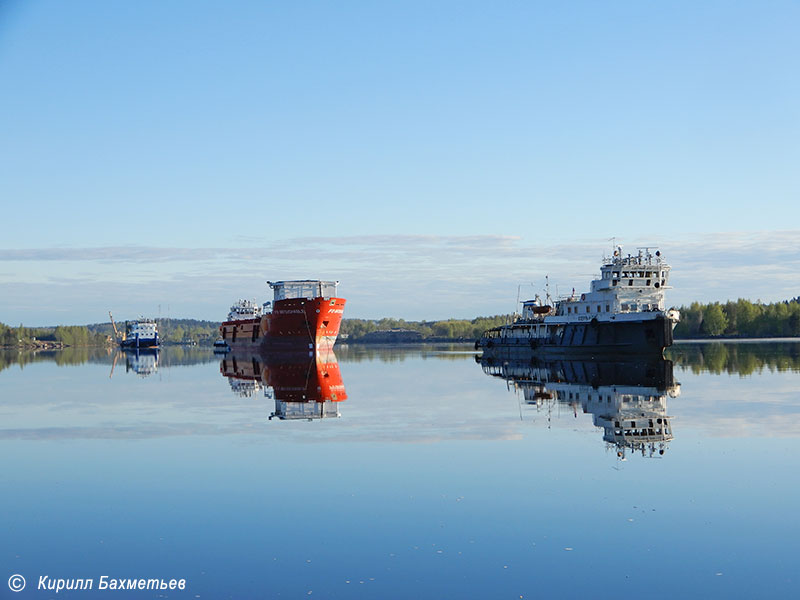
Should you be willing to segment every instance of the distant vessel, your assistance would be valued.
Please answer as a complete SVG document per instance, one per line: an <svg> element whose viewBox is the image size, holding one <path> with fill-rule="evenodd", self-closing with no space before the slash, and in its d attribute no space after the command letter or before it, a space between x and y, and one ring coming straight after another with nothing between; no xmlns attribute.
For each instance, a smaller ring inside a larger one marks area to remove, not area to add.
<svg viewBox="0 0 800 600"><path fill-rule="evenodd" d="M346 299L336 297L338 281L304 280L267 282L274 292L273 301L260 306L248 300L240 300L232 306L226 321L220 325L221 340L233 349L244 348L270 350L324 349L333 347L338 335Z"/></svg>
<svg viewBox="0 0 800 600"><path fill-rule="evenodd" d="M651 253L649 248L639 249L638 254L624 257L619 246L610 257L604 258L600 278L591 282L591 291L577 296L574 291L570 296L560 298L553 304L548 293L546 303L538 297L524 302L521 315L512 323L486 330L476 343L476 349L493 350L508 350L521 349L560 354L573 354L579 352L594 354L660 354L673 343L673 330L680 318L679 311L665 309L664 293L668 286L670 267L662 258L660 252Z"/></svg>
<svg viewBox="0 0 800 600"><path fill-rule="evenodd" d="M125 322L125 330L123 338L120 343L122 348L146 348L159 346L159 342L157 326L155 320L142 318L138 320Z"/></svg>

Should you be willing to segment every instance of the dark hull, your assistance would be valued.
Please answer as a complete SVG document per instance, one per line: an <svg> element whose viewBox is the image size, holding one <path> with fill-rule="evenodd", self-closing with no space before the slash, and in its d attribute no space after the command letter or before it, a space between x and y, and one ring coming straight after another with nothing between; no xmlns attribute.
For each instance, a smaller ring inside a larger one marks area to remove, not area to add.
<svg viewBox="0 0 800 600"><path fill-rule="evenodd" d="M549 383L564 383L596 387L605 386L622 386L653 387L659 390L665 390L675 385L672 362L659 357L640 358L632 357L615 360L595 360L547 359L528 349L524 355L521 351L512 359L498 359L490 352L484 352L483 356L476 357L476 362L480 364L486 373L510 381L518 381L545 385Z"/></svg>
<svg viewBox="0 0 800 600"><path fill-rule="evenodd" d="M157 337L153 339L131 339L123 340L120 344L121 348L126 349L130 349L157 348L159 345L159 341Z"/></svg>
<svg viewBox="0 0 800 600"><path fill-rule="evenodd" d="M476 348L500 355L504 353L515 355L521 351L553 356L599 356L603 355L616 356L661 356L664 349L673 344L672 322L664 316L649 320L622 322L604 322L593 320L586 323L570 323L559 326L551 325L549 335L540 339L531 336L509 337L481 337L476 344ZM514 325L510 328L520 329L519 325Z"/></svg>

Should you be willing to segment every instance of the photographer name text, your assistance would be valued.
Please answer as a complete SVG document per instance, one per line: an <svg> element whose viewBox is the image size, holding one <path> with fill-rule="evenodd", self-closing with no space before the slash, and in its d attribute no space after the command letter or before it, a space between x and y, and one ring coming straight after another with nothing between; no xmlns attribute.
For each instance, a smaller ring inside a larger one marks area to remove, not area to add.
<svg viewBox="0 0 800 600"><path fill-rule="evenodd" d="M40 575L38 581L37 589L54 591L58 593L65 590L104 590L108 591L123 590L186 590L186 579L140 578L116 578L106 575L100 576L97 580L93 578L52 578L47 575Z"/></svg>

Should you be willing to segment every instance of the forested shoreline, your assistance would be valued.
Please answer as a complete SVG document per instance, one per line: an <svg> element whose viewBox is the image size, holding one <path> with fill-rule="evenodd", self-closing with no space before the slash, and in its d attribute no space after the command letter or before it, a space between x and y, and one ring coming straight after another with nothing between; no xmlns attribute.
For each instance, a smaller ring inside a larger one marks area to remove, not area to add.
<svg viewBox="0 0 800 600"><path fill-rule="evenodd" d="M674 331L675 339L722 339L800 337L800 296L789 300L772 303L753 302L744 299L703 304L698 302L679 307L681 318ZM475 340L486 330L511 321L512 316L507 314L464 319L417 321L390 318L376 319L343 319L339 340L354 343L370 341L379 332L400 332L414 334L407 337L410 341L442 340L465 341ZM0 347L39 348L87 347L114 345L114 332L110 322L80 326L26 327L21 324L15 328L0 322ZM218 336L219 322L190 319L159 319L158 324L160 337L164 343L184 345L211 345Z"/></svg>
<svg viewBox="0 0 800 600"><path fill-rule="evenodd" d="M674 331L675 339L714 338L759 338L796 337L800 336L800 296L790 300L766 304L742 299L720 303L719 302L704 304L696 302L687 307L680 307L681 319Z"/></svg>
<svg viewBox="0 0 800 600"><path fill-rule="evenodd" d="M384 318L378 320L356 319L343 319L340 331L340 339L345 339L352 342L369 339L369 335L377 332L392 331L408 331L418 333L422 339L462 340L473 341L479 337L487 329L510 322L512 315L497 315L467 320L452 319L435 321L407 321L403 319Z"/></svg>
<svg viewBox="0 0 800 600"><path fill-rule="evenodd" d="M22 323L17 328L0 323L0 347L43 348L80 347L95 347L115 344L114 330L110 322L78 326L25 327ZM192 319L158 319L159 336L163 343L182 345L211 345L218 336L219 323ZM117 323L118 330L124 330L124 324Z"/></svg>
<svg viewBox="0 0 800 600"><path fill-rule="evenodd" d="M340 331L340 341L357 342L369 334L382 331L411 331L419 334L420 339L465 340L474 340L487 329L510 321L512 315L499 315L490 317L479 317L471 320L411 321L389 318L375 320L357 319L343 319ZM114 345L114 333L111 322L83 326L27 327L21 325L16 328L0 323L0 347L50 348ZM192 319L159 319L158 324L159 336L164 343L182 345L211 345L219 336L219 322L204 321ZM119 330L125 325L117 324Z"/></svg>

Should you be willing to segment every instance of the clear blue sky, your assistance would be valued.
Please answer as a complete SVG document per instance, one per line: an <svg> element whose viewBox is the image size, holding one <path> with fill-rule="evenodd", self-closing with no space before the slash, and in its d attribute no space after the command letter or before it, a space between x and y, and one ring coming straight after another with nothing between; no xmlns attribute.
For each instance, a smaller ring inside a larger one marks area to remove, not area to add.
<svg viewBox="0 0 800 600"><path fill-rule="evenodd" d="M104 320L110 308L122 318L146 314L221 319L237 297L268 298L267 278L339 278L350 317L465 318L513 310L518 283L541 281L546 273L566 288L584 289L611 237L626 245L659 244L674 266L672 303L742 297L776 300L800 294L800 76L800 5L796 2L228 2L0 1L0 321L13 324L85 323Z"/></svg>

